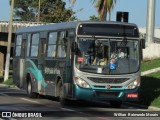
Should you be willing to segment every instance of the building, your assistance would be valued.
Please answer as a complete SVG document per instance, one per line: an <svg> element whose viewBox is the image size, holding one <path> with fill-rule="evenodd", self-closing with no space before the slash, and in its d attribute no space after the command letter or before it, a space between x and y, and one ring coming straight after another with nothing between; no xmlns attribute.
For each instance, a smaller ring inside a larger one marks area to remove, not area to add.
<svg viewBox="0 0 160 120"><path fill-rule="evenodd" d="M3 75L5 66L6 54L7 50L8 36L9 26L9 22L4 21L0 21L0 75ZM13 22L12 33L13 31L12 35L11 54L10 69L13 69L11 68L12 66L12 61L13 53L14 41L15 37L15 33L18 28L30 26L34 26L43 24L43 23L27 22Z"/></svg>
<svg viewBox="0 0 160 120"><path fill-rule="evenodd" d="M143 49L143 59L146 60L151 60L156 58L160 58L160 27L156 27L154 33L153 42L151 43L147 46L145 47L147 48ZM144 27L139 27L139 31L140 31L141 38L146 38L146 28Z"/></svg>

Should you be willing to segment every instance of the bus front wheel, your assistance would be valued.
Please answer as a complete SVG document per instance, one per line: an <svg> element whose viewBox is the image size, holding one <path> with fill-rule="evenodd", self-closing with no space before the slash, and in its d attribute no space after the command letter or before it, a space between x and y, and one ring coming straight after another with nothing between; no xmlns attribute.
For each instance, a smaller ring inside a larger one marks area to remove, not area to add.
<svg viewBox="0 0 160 120"><path fill-rule="evenodd" d="M58 84L59 88L59 100L62 105L63 105L67 104L67 100L63 97L63 86L61 80Z"/></svg>
<svg viewBox="0 0 160 120"><path fill-rule="evenodd" d="M28 80L27 85L27 93L30 99L31 98L36 98L37 97L37 93L35 93L33 92L33 88L31 80Z"/></svg>

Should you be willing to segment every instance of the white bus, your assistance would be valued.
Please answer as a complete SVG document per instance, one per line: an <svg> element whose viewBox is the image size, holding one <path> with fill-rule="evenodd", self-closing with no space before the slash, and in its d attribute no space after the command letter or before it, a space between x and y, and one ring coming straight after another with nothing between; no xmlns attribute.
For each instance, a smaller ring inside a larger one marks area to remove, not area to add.
<svg viewBox="0 0 160 120"><path fill-rule="evenodd" d="M141 49L141 42L139 38L139 32L137 27L135 24L118 22L102 22L84 21L82 22L71 22L59 23L23 28L18 29L16 33L15 47L13 63L13 80L16 85L21 88L27 90L29 97L36 97L38 94L59 97L60 103L65 104L67 100L104 101L102 102L109 101L113 105L119 107L123 101L138 100L139 95L138 93L140 85L140 71Z"/></svg>

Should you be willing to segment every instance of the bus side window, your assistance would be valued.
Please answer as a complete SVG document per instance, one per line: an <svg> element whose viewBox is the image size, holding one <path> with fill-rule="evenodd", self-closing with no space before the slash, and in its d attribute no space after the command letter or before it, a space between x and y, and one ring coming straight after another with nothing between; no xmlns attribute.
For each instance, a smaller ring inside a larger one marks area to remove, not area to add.
<svg viewBox="0 0 160 120"><path fill-rule="evenodd" d="M50 34L49 32L48 46L47 53L47 57L55 57L56 55L56 46L57 36L57 32L51 32Z"/></svg>
<svg viewBox="0 0 160 120"><path fill-rule="evenodd" d="M58 36L58 44L57 57L63 57L61 58L66 57L66 52L67 46L66 48L67 44L67 40L65 38L65 32L60 32Z"/></svg>
<svg viewBox="0 0 160 120"><path fill-rule="evenodd" d="M31 49L31 56L33 57L37 57L38 53L38 46L32 46Z"/></svg>
<svg viewBox="0 0 160 120"><path fill-rule="evenodd" d="M15 56L20 56L21 54L22 40L22 35L17 35L16 42L16 44L15 49L16 47L15 52Z"/></svg>
<svg viewBox="0 0 160 120"><path fill-rule="evenodd" d="M38 52L39 38L39 34L37 33L35 34L33 34L31 40L32 38L31 51L31 57L37 57L38 56Z"/></svg>
<svg viewBox="0 0 160 120"><path fill-rule="evenodd" d="M27 43L27 56L31 55L30 54L30 50L31 38L31 34L28 34Z"/></svg>

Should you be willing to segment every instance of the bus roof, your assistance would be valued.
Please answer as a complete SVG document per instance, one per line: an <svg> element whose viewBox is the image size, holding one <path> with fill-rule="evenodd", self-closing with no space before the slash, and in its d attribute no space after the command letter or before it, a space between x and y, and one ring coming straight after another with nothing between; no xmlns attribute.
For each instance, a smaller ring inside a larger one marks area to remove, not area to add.
<svg viewBox="0 0 160 120"><path fill-rule="evenodd" d="M78 25L82 23L92 24L96 23L97 24L112 24L117 25L115 24L120 25L126 25L133 26L137 27L137 25L132 23L119 22L111 21L101 22L103 21L76 21L72 22L68 22L56 23L52 23L44 25L34 26L25 27L17 29L16 33L18 34L18 33L33 32L48 31L56 30L69 29L77 28Z"/></svg>

